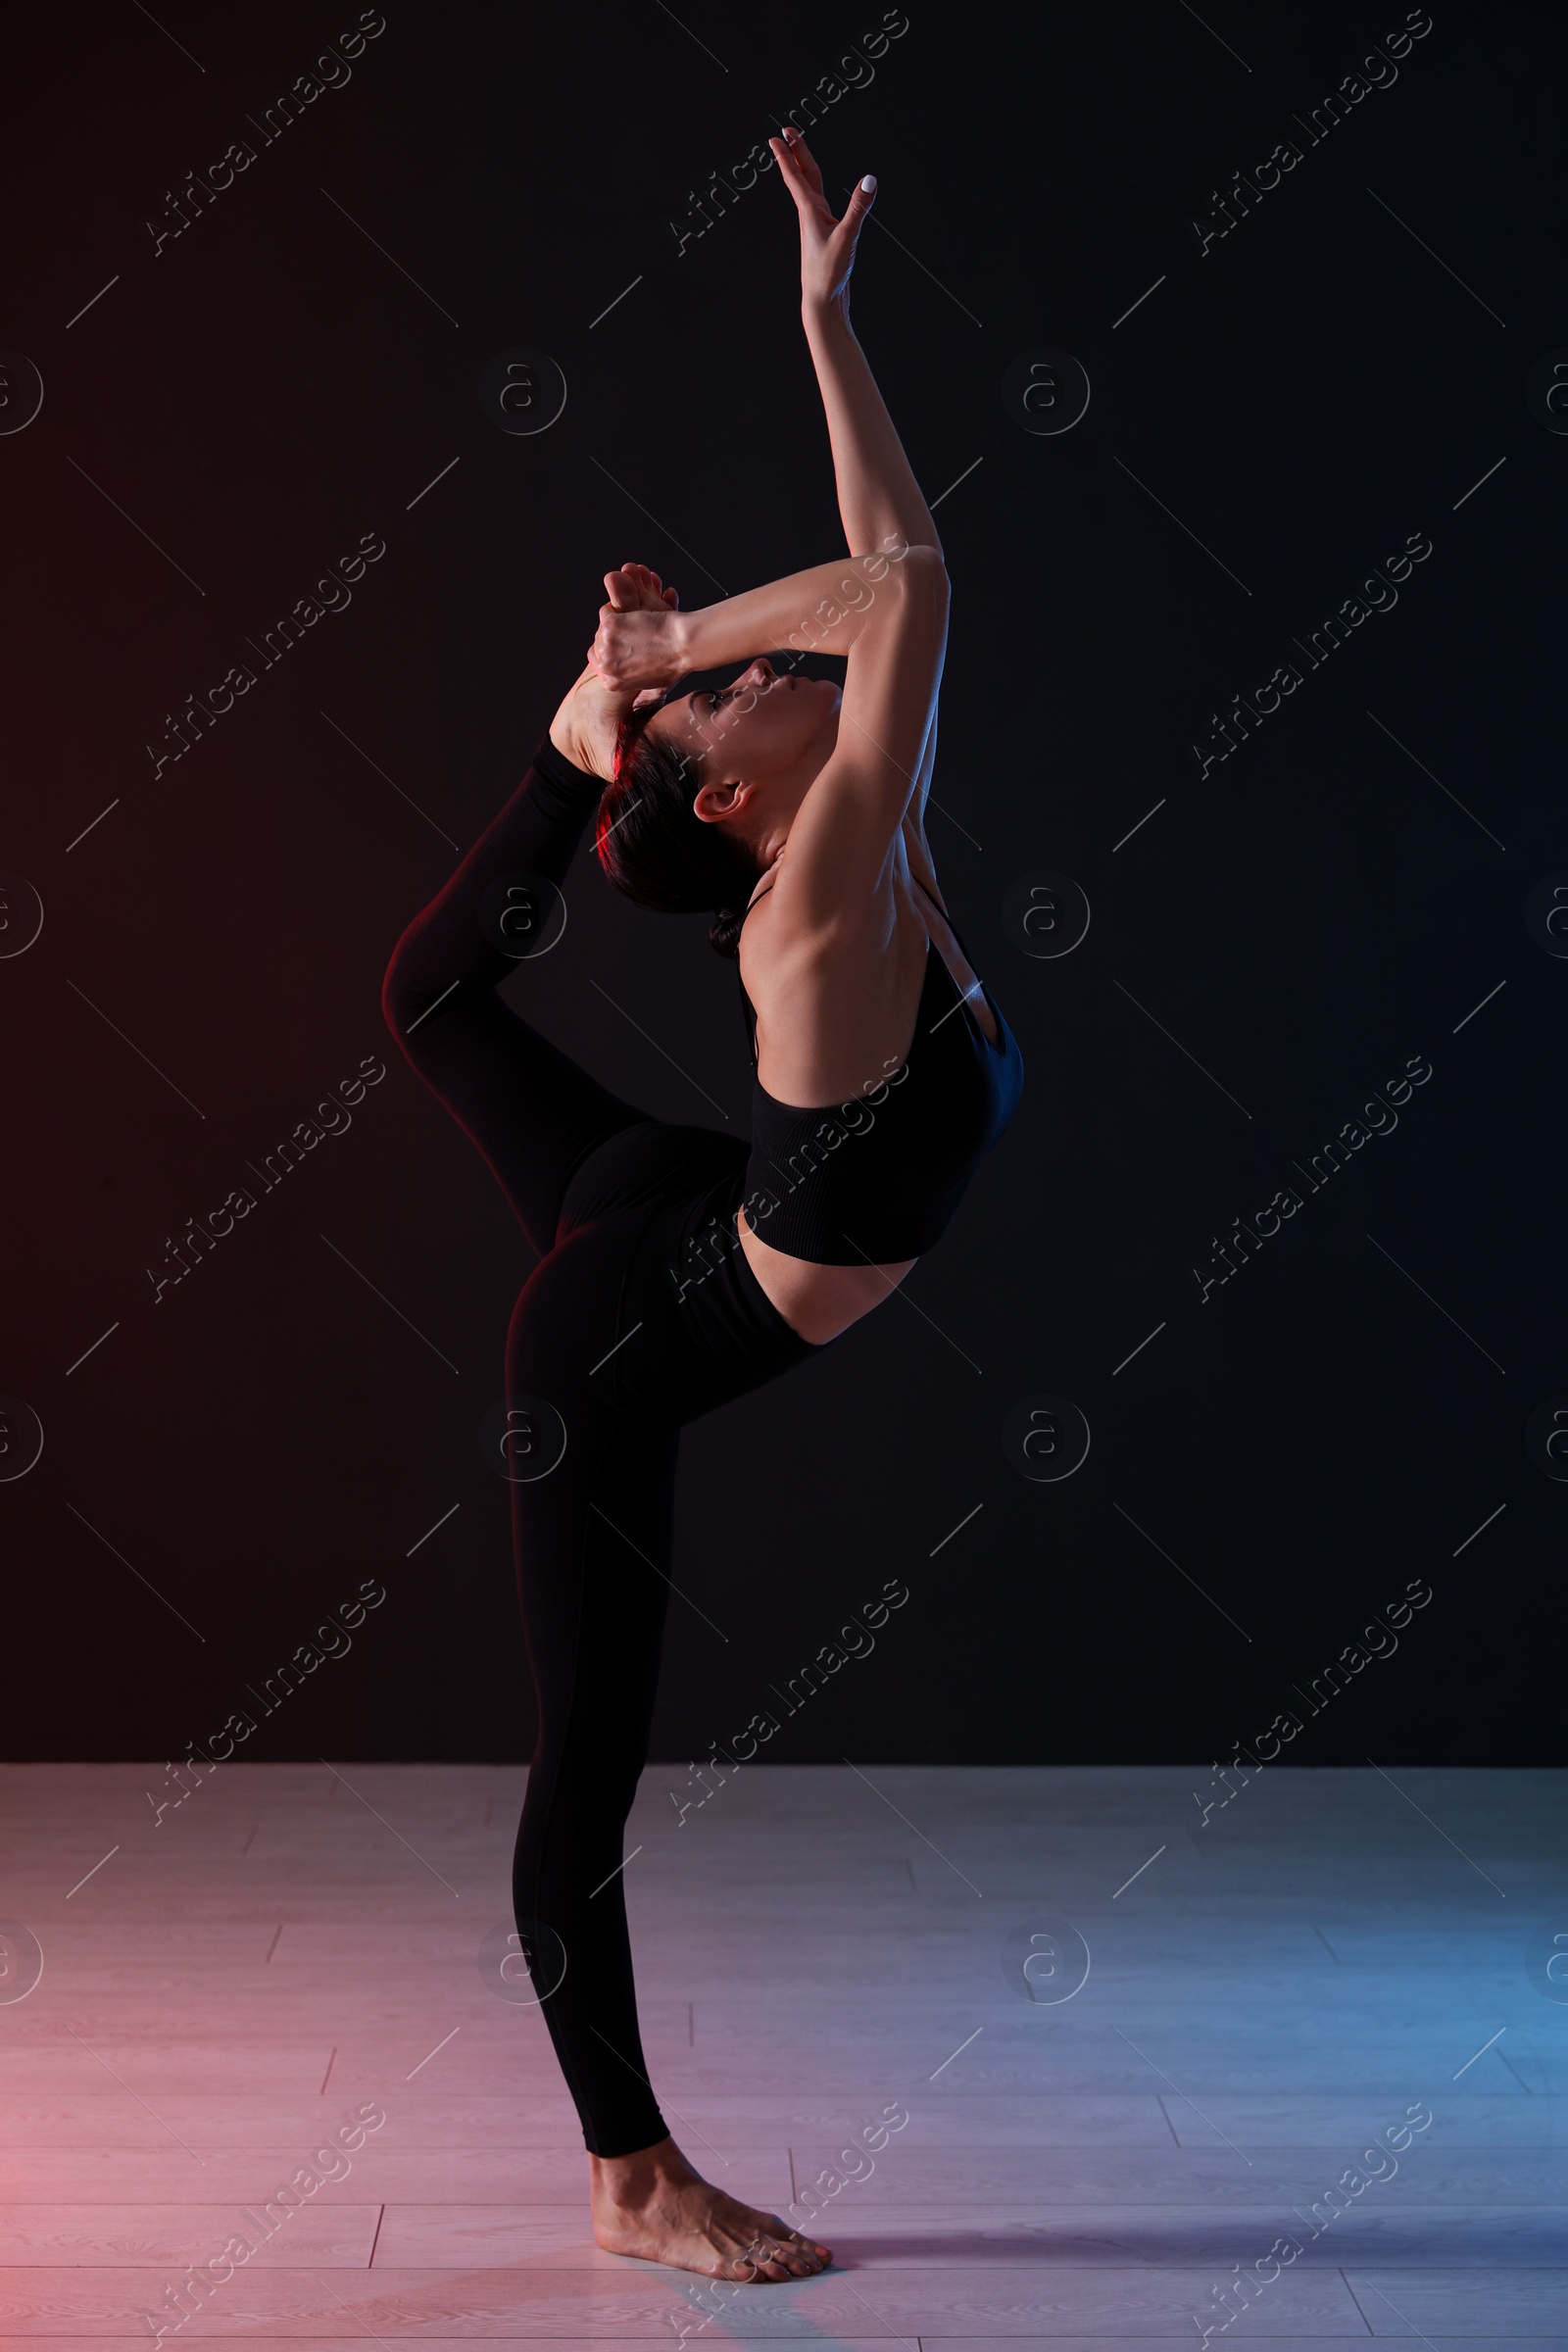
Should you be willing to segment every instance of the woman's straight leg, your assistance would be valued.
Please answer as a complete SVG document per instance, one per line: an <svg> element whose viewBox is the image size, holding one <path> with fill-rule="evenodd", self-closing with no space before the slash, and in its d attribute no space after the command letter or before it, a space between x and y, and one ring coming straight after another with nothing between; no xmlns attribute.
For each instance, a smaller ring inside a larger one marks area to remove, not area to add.
<svg viewBox="0 0 1568 2352"><path fill-rule="evenodd" d="M518 1937L591 2152L617 2156L650 2146L666 2136L639 2034L624 1892L623 1831L648 1750L671 1568L677 1428L620 1402L598 1358L611 1348L627 1259L644 1219L633 1214L587 1225L567 1236L531 1277L514 1309L508 1345L508 1398L547 1404L563 1424L564 1450L541 1478L515 1477L512 1493L517 1579L540 1721L513 1867ZM554 1436L536 1458L548 1462L557 1450Z"/></svg>

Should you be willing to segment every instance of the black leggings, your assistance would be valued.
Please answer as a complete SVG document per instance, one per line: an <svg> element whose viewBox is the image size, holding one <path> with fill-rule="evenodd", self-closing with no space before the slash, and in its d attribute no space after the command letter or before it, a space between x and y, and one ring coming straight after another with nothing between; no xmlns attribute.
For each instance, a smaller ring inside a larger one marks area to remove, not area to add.
<svg viewBox="0 0 1568 2352"><path fill-rule="evenodd" d="M514 1900L519 1938L590 2151L609 2157L644 2149L667 2135L641 2051L620 1867L623 1828L647 1753L672 1557L672 1501L680 1426L821 1351L796 1335L767 1299L732 1235L749 1149L743 1138L651 1119L606 1090L498 1000L495 986L518 968L496 919L512 876L531 876L514 903L548 918L538 881L561 886L602 786L545 742L514 796L394 950L382 992L385 1016L408 1059L483 1153L540 1258L511 1316L506 1354L507 1426L494 1434L512 1485L516 1575L540 1721L514 1861Z"/></svg>

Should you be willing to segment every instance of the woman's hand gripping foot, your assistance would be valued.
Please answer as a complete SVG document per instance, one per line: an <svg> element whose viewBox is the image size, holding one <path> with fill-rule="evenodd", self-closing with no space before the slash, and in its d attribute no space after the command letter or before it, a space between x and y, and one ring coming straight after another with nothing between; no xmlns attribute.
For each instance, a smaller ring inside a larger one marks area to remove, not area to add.
<svg viewBox="0 0 1568 2352"><path fill-rule="evenodd" d="M612 773L617 724L630 710L662 701L663 688L610 688L592 663L588 664L561 705L550 728L551 741L575 764L610 781ZM676 589L664 586L659 574L646 565L629 563L604 576L608 608L617 612L657 612L668 617L679 607Z"/></svg>

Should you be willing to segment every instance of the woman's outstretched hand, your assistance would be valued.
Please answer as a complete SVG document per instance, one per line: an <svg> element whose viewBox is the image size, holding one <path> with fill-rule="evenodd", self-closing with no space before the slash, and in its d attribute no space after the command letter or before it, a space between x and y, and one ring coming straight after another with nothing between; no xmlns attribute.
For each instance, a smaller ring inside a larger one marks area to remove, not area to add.
<svg viewBox="0 0 1568 2352"><path fill-rule="evenodd" d="M657 574L640 565L626 565L604 576L608 601L600 610L599 627L586 659L604 689L626 709L640 709L656 701L686 671L685 631L674 589L662 589Z"/></svg>
<svg viewBox="0 0 1568 2352"><path fill-rule="evenodd" d="M800 133L789 127L783 136L768 141L783 179L795 201L800 220L803 306L820 309L836 304L846 308L859 229L874 200L876 183L869 174L856 186L842 219L835 217L825 195L820 172Z"/></svg>

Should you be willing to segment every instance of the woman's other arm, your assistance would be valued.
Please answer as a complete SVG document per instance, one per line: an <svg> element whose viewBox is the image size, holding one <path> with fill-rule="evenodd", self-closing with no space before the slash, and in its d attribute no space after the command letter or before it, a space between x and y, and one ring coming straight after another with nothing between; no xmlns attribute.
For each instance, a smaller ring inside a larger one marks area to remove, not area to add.
<svg viewBox="0 0 1568 2352"><path fill-rule="evenodd" d="M686 674L789 644L849 657L836 747L807 795L791 835L789 873L779 882L779 906L788 900L802 928L821 933L879 885L910 806L921 799L946 643L949 584L943 559L933 546L909 546L896 558L876 554L810 568L685 615L667 611L604 606L589 662L612 690L627 694L666 686Z"/></svg>
<svg viewBox="0 0 1568 2352"><path fill-rule="evenodd" d="M591 668L611 690L624 695L667 687L691 673L752 659L762 649L848 655L911 554L940 562L937 550L905 547L893 555L873 553L815 565L684 614L651 601L639 605L612 602L601 608L599 629L588 656Z"/></svg>
<svg viewBox="0 0 1568 2352"><path fill-rule="evenodd" d="M906 816L918 814L934 747L934 716L946 646L949 578L937 549L917 544L895 557L872 555L813 567L687 614L603 608L590 661L612 688L625 692L667 685L690 672L747 659L760 647L795 647L849 656L835 748L808 790L792 829L787 866L775 887L773 924L790 908L789 927L821 938L848 916L860 923L866 897L880 887Z"/></svg>
<svg viewBox="0 0 1568 2352"><path fill-rule="evenodd" d="M867 362L850 323L849 290L859 230L874 199L874 185L858 184L842 219L836 220L825 197L820 172L801 136L791 128L769 143L799 215L802 268L802 315L828 423L842 524L852 556L900 545L925 545L942 554L940 538Z"/></svg>

